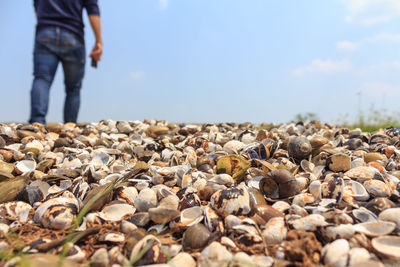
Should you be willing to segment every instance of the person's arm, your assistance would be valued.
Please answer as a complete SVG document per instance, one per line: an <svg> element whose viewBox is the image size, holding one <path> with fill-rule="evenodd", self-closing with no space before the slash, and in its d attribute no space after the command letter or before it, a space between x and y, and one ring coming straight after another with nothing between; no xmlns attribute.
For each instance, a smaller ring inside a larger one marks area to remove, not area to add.
<svg viewBox="0 0 400 267"><path fill-rule="evenodd" d="M103 44L101 32L101 23L100 16L96 15L88 15L91 26L92 29L95 36L96 42L94 46L90 55L90 57L94 58L96 61L100 61L103 50Z"/></svg>

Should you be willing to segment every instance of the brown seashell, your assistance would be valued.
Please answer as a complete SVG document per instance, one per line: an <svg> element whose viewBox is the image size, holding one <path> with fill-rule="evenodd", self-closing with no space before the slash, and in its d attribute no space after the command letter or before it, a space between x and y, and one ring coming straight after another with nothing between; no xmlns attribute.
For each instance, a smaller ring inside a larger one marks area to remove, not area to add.
<svg viewBox="0 0 400 267"><path fill-rule="evenodd" d="M183 236L183 240L182 242L184 250L191 249L197 249L202 248L207 245L211 235L211 233L203 224L199 223L189 227L184 233Z"/></svg>
<svg viewBox="0 0 400 267"><path fill-rule="evenodd" d="M27 182L24 178L20 177L16 178L14 178L10 180L2 182L0 182L0 203L2 203L13 200L17 197L18 192L23 189Z"/></svg>
<svg viewBox="0 0 400 267"><path fill-rule="evenodd" d="M285 198L293 196L300 192L298 183L294 176L287 170L279 169L280 170L275 170L268 173L264 178L260 180L260 191L268 197L273 198Z"/></svg>
<svg viewBox="0 0 400 267"><path fill-rule="evenodd" d="M332 155L328 158L327 163L326 162L328 168L334 172L344 172L349 170L351 166L351 160L350 156L340 153Z"/></svg>
<svg viewBox="0 0 400 267"><path fill-rule="evenodd" d="M308 139L304 137L291 137L288 144L288 150L289 156L294 158L298 160L305 159L307 159L310 154L311 154L312 148L310 143Z"/></svg>
<svg viewBox="0 0 400 267"><path fill-rule="evenodd" d="M257 205L255 208L255 214L252 218L257 224L261 225L265 225L271 218L278 217L284 217L284 214L280 212L271 206L266 204L267 205Z"/></svg>

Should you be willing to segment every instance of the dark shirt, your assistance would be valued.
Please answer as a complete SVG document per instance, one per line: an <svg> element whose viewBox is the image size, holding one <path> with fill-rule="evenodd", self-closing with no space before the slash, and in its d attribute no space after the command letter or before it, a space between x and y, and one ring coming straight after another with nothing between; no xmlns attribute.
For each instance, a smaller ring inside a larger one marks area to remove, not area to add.
<svg viewBox="0 0 400 267"><path fill-rule="evenodd" d="M34 0L34 6L38 21L37 25L37 29L47 26L59 26L64 28L78 35L81 40L84 41L84 26L82 13L84 7L89 15L100 15L99 6L98 8L97 0Z"/></svg>

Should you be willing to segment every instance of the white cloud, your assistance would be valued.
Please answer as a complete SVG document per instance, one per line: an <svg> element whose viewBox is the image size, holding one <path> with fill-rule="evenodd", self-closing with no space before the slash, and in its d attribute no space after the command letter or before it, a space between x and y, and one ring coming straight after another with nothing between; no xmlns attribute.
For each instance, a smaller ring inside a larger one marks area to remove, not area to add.
<svg viewBox="0 0 400 267"><path fill-rule="evenodd" d="M307 73L332 73L337 72L344 71L348 70L352 68L352 63L348 60L334 61L317 59L312 61L310 65L297 68L297 69L293 70L292 74L295 76L302 76L306 74Z"/></svg>
<svg viewBox="0 0 400 267"><path fill-rule="evenodd" d="M163 9L167 8L169 3L168 4L168 0L159 0L159 6L162 10Z"/></svg>
<svg viewBox="0 0 400 267"><path fill-rule="evenodd" d="M384 43L389 42L400 43L400 34L381 33L377 35L359 40L360 41L350 41L346 40L337 42L336 46L338 50L347 51L353 51L355 50L362 45L364 45L368 43L377 43L382 42Z"/></svg>
<svg viewBox="0 0 400 267"><path fill-rule="evenodd" d="M130 78L134 80L138 80L143 78L145 74L145 72L143 71L134 71L136 72L131 72L130 74Z"/></svg>
<svg viewBox="0 0 400 267"><path fill-rule="evenodd" d="M351 23L356 23L364 25L372 25L385 22L388 22L395 18L400 16L400 0L341 0L342 3L348 11L348 15L345 17L345 21Z"/></svg>
<svg viewBox="0 0 400 267"><path fill-rule="evenodd" d="M374 97L380 97L385 96L392 97L396 97L400 96L400 85L386 84L388 83L378 82L367 82L369 83L365 83L361 86L360 91L367 95Z"/></svg>

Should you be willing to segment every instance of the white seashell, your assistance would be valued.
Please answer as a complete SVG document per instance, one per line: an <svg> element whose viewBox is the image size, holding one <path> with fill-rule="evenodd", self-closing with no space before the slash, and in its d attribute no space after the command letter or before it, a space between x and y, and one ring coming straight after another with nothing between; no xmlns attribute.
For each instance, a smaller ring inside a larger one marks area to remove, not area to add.
<svg viewBox="0 0 400 267"><path fill-rule="evenodd" d="M233 248L237 248L236 244L228 237L224 236L222 237L221 238L221 244L227 247Z"/></svg>
<svg viewBox="0 0 400 267"><path fill-rule="evenodd" d="M139 194L135 199L134 203L136 208L139 212L146 211L147 211L151 208L153 208L157 206L157 196L155 192L152 189L146 188L139 192Z"/></svg>
<svg viewBox="0 0 400 267"><path fill-rule="evenodd" d="M200 207L198 206L193 206L195 207L188 208L181 211L180 218L181 223L186 226L190 226L195 224L199 222L203 219L202 211Z"/></svg>
<svg viewBox="0 0 400 267"><path fill-rule="evenodd" d="M391 190L387 184L379 180L373 179L372 179L365 181L363 184L368 193L372 195L374 197L390 197L391 195Z"/></svg>
<svg viewBox="0 0 400 267"><path fill-rule="evenodd" d="M320 200L321 198L321 181L319 180L314 180L316 181L312 181L309 186L309 191L314 197L315 198Z"/></svg>
<svg viewBox="0 0 400 267"><path fill-rule="evenodd" d="M390 208L383 211L379 214L379 220L386 221L394 222L396 225L398 230L399 228L400 230L400 208Z"/></svg>
<svg viewBox="0 0 400 267"><path fill-rule="evenodd" d="M106 153L102 151L96 151L96 150L91 153L92 159L90 163L92 165L97 169L103 166L103 165L107 165L110 164L113 159L111 156Z"/></svg>
<svg viewBox="0 0 400 267"><path fill-rule="evenodd" d="M355 247L351 249L350 248L349 255L350 257L349 262L349 266L353 266L354 264L366 262L370 259L370 255L368 251L364 248L361 248Z"/></svg>
<svg viewBox="0 0 400 267"><path fill-rule="evenodd" d="M276 202L271 206L275 209L283 213L289 209L291 208L290 204L284 201L278 201Z"/></svg>
<svg viewBox="0 0 400 267"><path fill-rule="evenodd" d="M157 234L159 234L167 230L169 228L166 225L162 224L155 224L157 225L153 225L146 230L149 232L153 230L155 230Z"/></svg>
<svg viewBox="0 0 400 267"><path fill-rule="evenodd" d="M124 234L112 233L106 233L103 237L101 241L105 242L120 243L121 243L125 241L125 237Z"/></svg>
<svg viewBox="0 0 400 267"><path fill-rule="evenodd" d="M134 201L137 196L138 196L138 192L136 188L131 186L129 187L125 187L117 188L117 198L115 199L124 201L127 203L131 205L134 205Z"/></svg>
<svg viewBox="0 0 400 267"><path fill-rule="evenodd" d="M252 261L256 266L261 267L269 267L273 266L274 260L273 258L269 256L257 255L252 255L251 258Z"/></svg>
<svg viewBox="0 0 400 267"><path fill-rule="evenodd" d="M292 224L295 229L305 230L308 231L312 230L316 230L317 227L322 226L326 226L327 224L327 222L325 222L325 218L321 215L317 214L312 214L305 217L291 221Z"/></svg>
<svg viewBox="0 0 400 267"><path fill-rule="evenodd" d="M122 221L121 222L121 232L125 234L128 234L132 232L137 229L137 226L134 224L128 221L124 220Z"/></svg>
<svg viewBox="0 0 400 267"><path fill-rule="evenodd" d="M196 267L196 263L192 256L190 254L183 252L182 252L178 254L168 262L168 265L171 266L179 266L192 267Z"/></svg>
<svg viewBox="0 0 400 267"><path fill-rule="evenodd" d="M72 225L73 221L75 220L75 216L72 210L72 209L62 205L56 206L58 205L55 205L48 207L44 212L41 218L41 224L45 227L47 227L53 229L64 229Z"/></svg>
<svg viewBox="0 0 400 267"><path fill-rule="evenodd" d="M350 249L348 241L344 239L338 239L329 244L328 244L322 249L321 253L324 259L324 263L329 266L334 267L343 267L347 266L347 263L349 255L349 251Z"/></svg>
<svg viewBox="0 0 400 267"><path fill-rule="evenodd" d="M300 176L302 177L297 177L295 178L300 189L300 191L304 191L302 190L307 189L308 183L309 183L309 179L305 177Z"/></svg>
<svg viewBox="0 0 400 267"><path fill-rule="evenodd" d="M400 260L400 236L380 236L382 237L377 237L372 239L372 246L375 250L384 255L390 258L397 259L395 260Z"/></svg>
<svg viewBox="0 0 400 267"><path fill-rule="evenodd" d="M225 223L228 229L232 229L235 226L241 224L242 220L236 216L234 215L227 215L229 216L225 217Z"/></svg>
<svg viewBox="0 0 400 267"><path fill-rule="evenodd" d="M105 267L109 266L109 258L108 253L106 248L100 248L95 251L91 257L91 264L95 265L93 266Z"/></svg>
<svg viewBox="0 0 400 267"><path fill-rule="evenodd" d="M389 234L395 229L396 225L395 223L386 221L376 221L374 222L367 222L356 224L354 226L355 231L362 233L368 236L374 237L383 235L387 235Z"/></svg>
<svg viewBox="0 0 400 267"><path fill-rule="evenodd" d="M177 210L178 208L179 202L179 198L175 195L170 195L162 199L159 203L158 207L159 207Z"/></svg>
<svg viewBox="0 0 400 267"><path fill-rule="evenodd" d="M86 254L81 250L79 246L75 245L71 244L73 243L68 243L69 249L68 256L65 258L71 260L78 263L82 263L85 259L86 258Z"/></svg>
<svg viewBox="0 0 400 267"><path fill-rule="evenodd" d="M265 230L263 230L262 235L262 236L264 240L267 244L278 244L282 242L286 237L287 231L285 224L284 218L282 217L273 217L275 218L271 218L265 226Z"/></svg>
<svg viewBox="0 0 400 267"><path fill-rule="evenodd" d="M346 193L352 196L355 200L364 201L368 200L370 197L367 191L362 184L355 181L348 181L344 188L344 193Z"/></svg>
<svg viewBox="0 0 400 267"><path fill-rule="evenodd" d="M71 168L71 169L80 168L82 167L82 163L79 158L75 158L71 160L68 159L70 158L65 158L63 163L61 167L64 168L68 169Z"/></svg>
<svg viewBox="0 0 400 267"><path fill-rule="evenodd" d="M243 215L250 213L250 206L249 195L247 190L244 185L239 185L238 187L219 190L212 195L210 205L216 210L218 214L224 217L230 214Z"/></svg>
<svg viewBox="0 0 400 267"><path fill-rule="evenodd" d="M327 237L334 240L335 239L341 238L344 239L348 239L355 235L355 231L354 226L351 224L340 224L340 225L329 227L326 228L326 233Z"/></svg>
<svg viewBox="0 0 400 267"><path fill-rule="evenodd" d="M207 181L222 185L230 185L234 184L234 181L231 175L227 174L220 174L216 175Z"/></svg>
<svg viewBox="0 0 400 267"><path fill-rule="evenodd" d="M302 194L298 194L293 198L292 203L293 204L297 205L301 207L305 207L304 206L315 202L315 200L316 200L312 194L308 193L300 193Z"/></svg>
<svg viewBox="0 0 400 267"><path fill-rule="evenodd" d="M125 266L129 265L129 261L128 260L122 253L120 247L116 246L115 246L108 251L108 255L109 259L113 264L112 267L121 266ZM95 266L100 266L96 264Z"/></svg>
<svg viewBox="0 0 400 267"><path fill-rule="evenodd" d="M212 243L202 250L202 251L198 259L197 267L218 267L225 263L230 261L232 257L232 254L223 246L220 243L216 242L212 242Z"/></svg>
<svg viewBox="0 0 400 267"><path fill-rule="evenodd" d="M115 204L107 206L100 212L99 217L107 221L118 221L122 219L122 218L126 216L133 215L136 211L135 207L132 206L128 204Z"/></svg>
<svg viewBox="0 0 400 267"><path fill-rule="evenodd" d="M235 140L230 140L223 146L223 150L227 152L229 154L238 154L239 151L243 149L243 148L247 145L239 141Z"/></svg>
<svg viewBox="0 0 400 267"><path fill-rule="evenodd" d="M32 206L22 201L12 201L14 202L9 202L1 204L0 207L0 216L9 220L15 220L24 223L28 221L29 214L32 209Z"/></svg>
<svg viewBox="0 0 400 267"><path fill-rule="evenodd" d="M295 214L300 216L303 217L308 215L308 212L303 208L295 204L292 204L291 208L290 206L289 214Z"/></svg>
<svg viewBox="0 0 400 267"><path fill-rule="evenodd" d="M36 169L36 165L37 165L35 161L29 160L22 160L18 162L15 167L17 173L22 174L33 171Z"/></svg>

